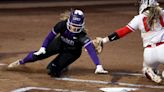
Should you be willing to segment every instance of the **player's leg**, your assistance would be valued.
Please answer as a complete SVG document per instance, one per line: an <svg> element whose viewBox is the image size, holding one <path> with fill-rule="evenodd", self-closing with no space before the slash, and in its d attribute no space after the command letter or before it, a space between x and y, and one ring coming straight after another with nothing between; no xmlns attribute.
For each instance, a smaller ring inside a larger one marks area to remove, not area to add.
<svg viewBox="0 0 164 92"><path fill-rule="evenodd" d="M143 67L143 73L145 77L157 83L161 83L162 79L160 75L159 76L159 71L158 70L151 67Z"/></svg>
<svg viewBox="0 0 164 92"><path fill-rule="evenodd" d="M62 73L63 69L67 68L68 66L69 65L74 62L74 61L80 57L81 53L81 51L80 51L76 53L67 52L63 52L58 55L53 61L51 61L47 67L48 73L51 77L60 77L61 73Z"/></svg>
<svg viewBox="0 0 164 92"><path fill-rule="evenodd" d="M144 52L144 56L143 69L143 73L145 77L157 83L160 83L162 80L158 73L157 74L158 70L157 69L160 63L158 62L156 49L154 48L145 48Z"/></svg>
<svg viewBox="0 0 164 92"><path fill-rule="evenodd" d="M157 47L157 49L158 61L161 63L159 64L164 64L164 55L163 57L164 53L164 44L161 44L161 45ZM164 71L162 71L162 76L164 79Z"/></svg>
<svg viewBox="0 0 164 92"><path fill-rule="evenodd" d="M49 57L60 52L60 46L61 48L60 44L61 46L61 41L57 38L58 39L54 39L48 46L46 50L46 53L44 54L37 55L33 54L37 51L33 51L31 52L23 59L18 60L8 65L8 68L12 68L16 67L20 65L23 65L27 63L34 62L38 60L41 60Z"/></svg>

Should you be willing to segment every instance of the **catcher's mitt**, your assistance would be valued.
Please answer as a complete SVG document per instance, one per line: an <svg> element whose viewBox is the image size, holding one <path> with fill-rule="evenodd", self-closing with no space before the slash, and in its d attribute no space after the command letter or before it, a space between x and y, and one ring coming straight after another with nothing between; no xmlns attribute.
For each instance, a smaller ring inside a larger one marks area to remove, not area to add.
<svg viewBox="0 0 164 92"><path fill-rule="evenodd" d="M103 45L102 38L98 37L95 38L97 39L92 40L94 46L98 55L99 54L101 53L103 49Z"/></svg>

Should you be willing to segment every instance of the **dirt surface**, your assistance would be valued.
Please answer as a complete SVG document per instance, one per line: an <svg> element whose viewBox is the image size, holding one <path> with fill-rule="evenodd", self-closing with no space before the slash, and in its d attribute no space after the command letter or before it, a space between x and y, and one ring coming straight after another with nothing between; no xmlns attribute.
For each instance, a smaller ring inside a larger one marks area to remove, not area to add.
<svg viewBox="0 0 164 92"><path fill-rule="evenodd" d="M75 82L60 80L55 79L48 76L46 72L46 66L55 56L50 57L50 58L33 63L27 64L12 70L5 69L7 65L0 65L0 92L9 92L17 89L29 87L51 88L46 90L42 89L38 90L34 89L27 92L54 92L63 90L64 92L77 91L97 92L101 92L98 88L107 87L133 87L141 89L135 92L163 92L164 87L164 82L161 84L156 84L141 76L132 76L121 74L115 74L119 72L132 74L133 73L141 74L142 64L142 56L143 52L142 43L139 30L135 32L130 34L124 38L114 42L105 44L103 53L100 56L101 62L105 69L109 71L109 74L105 75L100 75L94 74L95 67L88 54L83 50L82 56L74 63L69 67L69 71L63 74L63 77L78 79L87 80L95 80L99 81L110 82L108 84L95 82L90 83L84 82ZM16 60L24 57L31 51L39 49L44 39L53 26L59 21L59 16L63 11L69 8L48 8L41 9L32 9L34 8L26 9L4 9L3 12L0 12L0 49L0 64L8 64ZM84 7L80 6L79 8L84 10L86 18L86 26L89 35L92 39L98 36L104 37L108 35L108 34L125 25L137 14L137 10L135 6L131 5L132 6L110 6L104 5L106 6L96 7L95 6L89 7ZM120 84L118 83L124 83L135 84L139 86ZM161 70L163 70L163 66L160 66ZM160 88L150 88L152 87L162 87ZM76 7L71 6L75 9ZM143 85L148 85L147 87Z"/></svg>

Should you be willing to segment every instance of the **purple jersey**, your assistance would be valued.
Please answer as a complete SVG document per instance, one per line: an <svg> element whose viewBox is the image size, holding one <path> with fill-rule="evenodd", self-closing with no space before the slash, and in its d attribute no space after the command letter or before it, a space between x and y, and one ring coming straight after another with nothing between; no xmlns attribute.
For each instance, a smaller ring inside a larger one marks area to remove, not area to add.
<svg viewBox="0 0 164 92"><path fill-rule="evenodd" d="M42 47L45 47L46 48L53 39L59 34L58 38L59 37L60 37L62 42L65 47L70 48L77 48L81 50L83 46L86 48L90 56L96 65L99 65L99 59L96 53L95 49L91 40L90 39L87 35L84 29L81 32L77 33L73 33L68 30L67 27L66 22L68 21L62 21L56 24L56 25L48 35L44 41Z"/></svg>

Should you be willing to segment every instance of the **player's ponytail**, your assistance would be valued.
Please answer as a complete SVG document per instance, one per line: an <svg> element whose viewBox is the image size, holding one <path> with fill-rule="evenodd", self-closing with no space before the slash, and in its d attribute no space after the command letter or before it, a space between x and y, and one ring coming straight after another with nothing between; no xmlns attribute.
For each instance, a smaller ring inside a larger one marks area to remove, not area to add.
<svg viewBox="0 0 164 92"><path fill-rule="evenodd" d="M60 20L67 20L69 17L71 13L71 11L68 11L68 10L60 14Z"/></svg>
<svg viewBox="0 0 164 92"><path fill-rule="evenodd" d="M153 26L157 21L160 17L161 15L161 11L162 11L161 7L158 6L154 7L149 7L148 11L149 9L148 18L147 22L149 27L152 28Z"/></svg>

